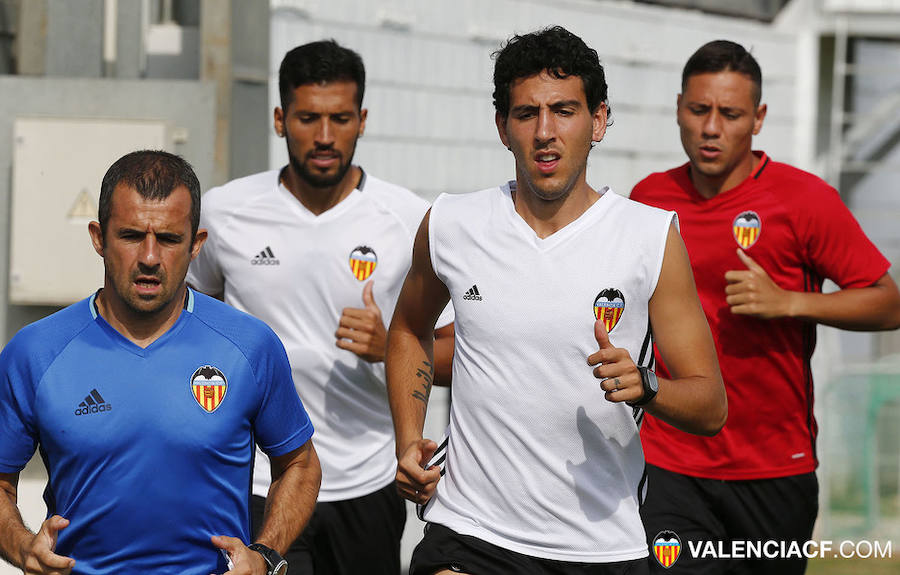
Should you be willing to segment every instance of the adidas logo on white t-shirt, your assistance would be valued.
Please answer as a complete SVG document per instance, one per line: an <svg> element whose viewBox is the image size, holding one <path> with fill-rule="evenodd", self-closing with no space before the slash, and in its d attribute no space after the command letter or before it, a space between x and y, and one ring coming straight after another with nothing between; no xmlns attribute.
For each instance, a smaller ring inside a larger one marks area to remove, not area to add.
<svg viewBox="0 0 900 575"><path fill-rule="evenodd" d="M479 292L477 285L473 285L466 293L463 297L464 300L482 301L482 297Z"/></svg>

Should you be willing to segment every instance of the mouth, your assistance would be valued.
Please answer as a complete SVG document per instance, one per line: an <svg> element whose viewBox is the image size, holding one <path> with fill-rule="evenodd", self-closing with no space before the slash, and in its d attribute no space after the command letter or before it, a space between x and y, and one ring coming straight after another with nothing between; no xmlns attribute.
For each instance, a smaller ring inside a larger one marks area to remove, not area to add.
<svg viewBox="0 0 900 575"><path fill-rule="evenodd" d="M722 154L722 150L716 146L706 144L699 147L699 153L701 158L705 160L715 160Z"/></svg>
<svg viewBox="0 0 900 575"><path fill-rule="evenodd" d="M540 152L534 155L534 161L537 167L538 171L544 174L550 174L556 169L560 161L561 155L555 152Z"/></svg>
<svg viewBox="0 0 900 575"><path fill-rule="evenodd" d="M133 284L139 295L151 295L155 294L161 290L162 284L161 280L159 278L152 276L139 276L133 280Z"/></svg>
<svg viewBox="0 0 900 575"><path fill-rule="evenodd" d="M310 154L309 158L312 165L319 169L327 169L338 163L340 160L340 154L332 151L321 151Z"/></svg>

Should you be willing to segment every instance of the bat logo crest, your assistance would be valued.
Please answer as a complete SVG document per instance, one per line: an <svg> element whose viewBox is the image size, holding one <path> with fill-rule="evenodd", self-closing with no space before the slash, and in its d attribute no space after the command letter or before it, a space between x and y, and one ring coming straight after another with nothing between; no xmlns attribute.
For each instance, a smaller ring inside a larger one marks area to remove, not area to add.
<svg viewBox="0 0 900 575"><path fill-rule="evenodd" d="M222 371L215 367L210 365L204 365L196 370L191 377L190 384L193 397L202 408L209 413L214 412L221 404L227 391L227 379Z"/></svg>
<svg viewBox="0 0 900 575"><path fill-rule="evenodd" d="M733 221L733 235L738 244L744 249L751 247L758 239L761 233L761 220L758 214L752 211L746 211L739 214Z"/></svg>
<svg viewBox="0 0 900 575"><path fill-rule="evenodd" d="M377 256L374 250L367 246L357 246L351 253L349 257L349 263L351 271L358 281L366 281L374 271L377 265Z"/></svg>
<svg viewBox="0 0 900 575"><path fill-rule="evenodd" d="M653 553L657 561L663 568L668 569L675 563L680 555L682 549L682 545L680 539L676 533L672 531L666 530L660 532L655 538L653 542Z"/></svg>
<svg viewBox="0 0 900 575"><path fill-rule="evenodd" d="M625 309L625 300L624 295L620 290L613 288L608 288L601 291L595 299L593 306L594 317L604 322L607 332L611 332L617 324Z"/></svg>

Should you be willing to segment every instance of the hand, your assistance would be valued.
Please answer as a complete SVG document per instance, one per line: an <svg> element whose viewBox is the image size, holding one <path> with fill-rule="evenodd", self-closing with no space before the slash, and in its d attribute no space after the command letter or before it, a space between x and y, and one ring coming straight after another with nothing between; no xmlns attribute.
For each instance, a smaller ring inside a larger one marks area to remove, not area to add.
<svg viewBox="0 0 900 575"><path fill-rule="evenodd" d="M592 372L596 378L601 379L601 387L605 392L605 399L615 403L628 401L632 402L637 401L643 397L643 386L640 375L631 357L626 349L614 347L611 343L604 322L598 319L594 325L594 334L600 350L587 357L588 366L596 366Z"/></svg>
<svg viewBox="0 0 900 575"><path fill-rule="evenodd" d="M369 280L364 287L362 297L365 308L343 308L339 326L335 334L337 339L336 344L339 348L351 351L369 363L384 361L386 338L386 331L380 310L376 304L373 295L373 280Z"/></svg>
<svg viewBox="0 0 900 575"><path fill-rule="evenodd" d="M725 278L728 283L726 287L726 300L732 313L738 315L745 315L765 319L770 319L790 316L793 298L793 292L780 288L770 277L767 272L739 247L736 254L746 267L746 270L733 270L725 272Z"/></svg>
<svg viewBox="0 0 900 575"><path fill-rule="evenodd" d="M57 541L57 532L69 526L69 521L58 515L53 515L42 523L41 528L22 550L22 556L23 574L53 574L66 575L70 573L75 564L75 560L69 557L58 555L54 552Z"/></svg>
<svg viewBox="0 0 900 575"><path fill-rule="evenodd" d="M268 570L268 566L261 554L248 548L240 539L233 537L216 535L211 537L212 544L219 549L224 550L228 555L233 565L224 575L265 575Z"/></svg>
<svg viewBox="0 0 900 575"><path fill-rule="evenodd" d="M401 496L417 504L425 504L432 496L441 477L440 469L437 465L425 468L438 446L435 442L429 439L419 439L408 446L398 462L398 468L396 476L397 489Z"/></svg>

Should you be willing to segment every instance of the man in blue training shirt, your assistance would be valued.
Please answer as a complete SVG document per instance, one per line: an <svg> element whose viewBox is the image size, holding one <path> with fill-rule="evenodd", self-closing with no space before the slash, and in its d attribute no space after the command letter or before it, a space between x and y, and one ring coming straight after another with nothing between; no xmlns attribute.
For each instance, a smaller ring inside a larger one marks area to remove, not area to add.
<svg viewBox="0 0 900 575"><path fill-rule="evenodd" d="M184 281L188 266L206 240L206 230L199 229L200 185L188 162L167 152L139 151L120 158L105 175L101 188L98 221L88 225L92 241L105 266L104 287L92 296L19 331L0 356L0 556L29 573L62 573L283 574L287 569L280 558L310 517L322 475L311 439L313 429L293 385L289 364L281 342L265 324L220 302L188 289ZM36 535L25 528L15 503L18 475L38 445L50 478L44 495L49 514ZM271 458L273 479L264 524L255 543L249 546L249 499L255 443Z"/></svg>

